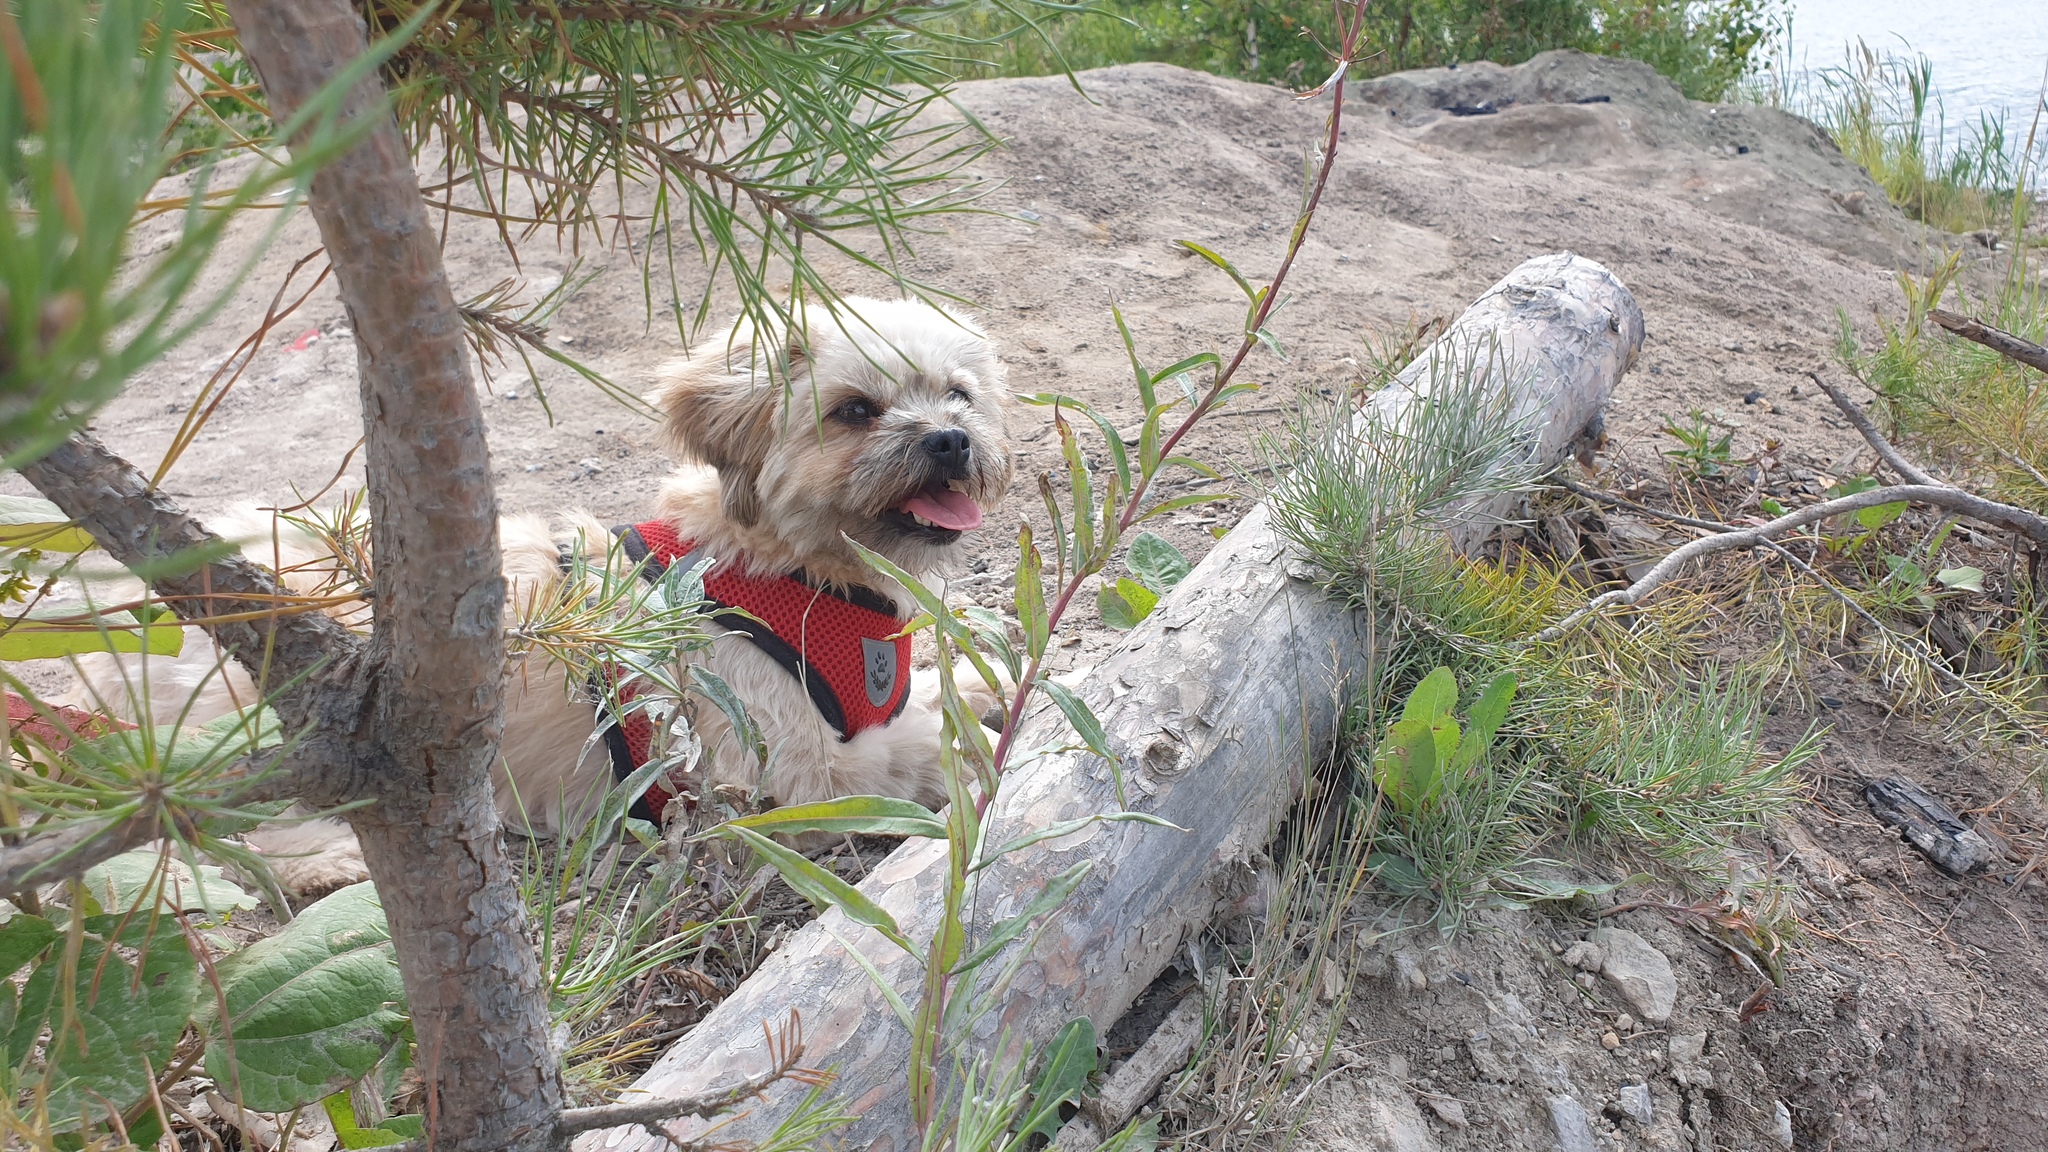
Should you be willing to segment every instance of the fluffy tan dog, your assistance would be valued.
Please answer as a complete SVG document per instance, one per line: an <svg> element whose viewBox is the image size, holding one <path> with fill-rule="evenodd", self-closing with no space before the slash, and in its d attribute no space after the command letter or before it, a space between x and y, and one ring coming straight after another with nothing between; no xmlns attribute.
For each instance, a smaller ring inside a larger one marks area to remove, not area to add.
<svg viewBox="0 0 2048 1152"><path fill-rule="evenodd" d="M790 621L761 638L762 625L727 617L709 649L695 656L732 686L772 752L766 765L734 739L716 708L692 710L707 755L698 785L734 789L788 804L859 793L942 802L936 674L909 674L906 649L883 639L914 613L910 597L858 557L849 537L923 579L943 573L962 539L1002 497L1012 476L1012 450L1003 416L1003 371L986 336L967 319L919 302L849 299L838 316L811 308L792 332L758 330L746 322L661 370L654 395L673 447L691 461L664 482L642 534L688 542L688 555L656 555L650 562L692 564L712 591L769 588ZM509 664L498 804L509 825L540 835L574 825L614 781L615 763L587 690L560 664L532 654ZM138 718L195 725L255 699L248 677L193 628L176 660L105 656L82 661L83 685L73 701ZM537 517L509 517L501 525L510 617L556 590L567 546L601 558L610 544L610 529L573 512L552 525ZM250 841L277 861L281 881L305 893L361 879L360 853L340 821L317 820L257 830ZM260 560L317 566L312 538L292 533L248 549ZM846 637L840 621L885 608L884 626ZM777 615L742 599L738 606L773 624ZM851 682L826 672L854 660ZM996 702L976 687L976 712Z"/></svg>

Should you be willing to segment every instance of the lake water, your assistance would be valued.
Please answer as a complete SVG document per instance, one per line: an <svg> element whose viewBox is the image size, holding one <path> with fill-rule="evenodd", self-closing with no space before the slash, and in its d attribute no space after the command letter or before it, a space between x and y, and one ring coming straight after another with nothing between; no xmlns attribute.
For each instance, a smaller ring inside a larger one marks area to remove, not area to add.
<svg viewBox="0 0 2048 1152"><path fill-rule="evenodd" d="M1792 19L1791 64L1813 70L1844 63L1844 48L1860 37L1874 49L1928 56L1948 129L1975 123L1979 112L2005 115L2009 134L2023 141L2042 91L2044 67L2048 67L2048 0L1791 0ZM2048 135L2048 115L2044 115L2042 132Z"/></svg>

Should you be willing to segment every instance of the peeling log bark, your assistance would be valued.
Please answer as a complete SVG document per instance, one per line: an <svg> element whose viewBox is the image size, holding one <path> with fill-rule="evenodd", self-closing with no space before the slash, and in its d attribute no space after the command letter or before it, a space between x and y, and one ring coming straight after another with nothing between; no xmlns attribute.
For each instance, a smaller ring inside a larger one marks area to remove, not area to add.
<svg viewBox="0 0 2048 1152"><path fill-rule="evenodd" d="M982 932L1032 899L1048 878L1085 859L1095 867L1067 905L1048 919L993 1013L968 1043L1000 1059L1046 1041L1070 1019L1086 1015L1104 1031L1215 913L1231 878L1248 868L1300 794L1306 767L1330 750L1348 680L1364 671L1368 657L1365 622L1301 578L1262 506L1230 533L1090 677L1083 692L1122 757L1131 806L1173 821L1185 833L1129 824L1103 825L1013 854L984 872L975 930ZM832 910L797 934L635 1084L635 1091L661 1097L687 1095L767 1061L762 1024L800 1012L809 1065L837 1068L839 1100L862 1117L844 1137L847 1146L901 1152L918 1146L904 1091L910 1037L848 948L857 948L905 998L918 994L917 965L884 940ZM1544 461L1561 462L1593 422L1642 342L1643 320L1630 294L1601 266L1566 254L1532 259L1484 295L1434 347L1443 356L1497 348L1504 356L1478 361L1506 375L1534 434L1526 449ZM1110 766L1093 754L1067 752L1034 760L1010 774L993 812L991 842L1117 806ZM919 943L931 939L944 873L944 842L911 841L860 885ZM751 1113L720 1129L718 1140L760 1136L788 1113L802 1089L773 1087ZM1428 355L1370 400L1393 418L1429 387ZM642 1128L582 1136L576 1147L657 1151L670 1145ZM1023 721L1022 747L1048 747L1069 742L1057 711L1043 710ZM1490 507L1452 529L1453 543L1469 549L1507 507ZM704 1123L680 1120L667 1128L682 1140L702 1135Z"/></svg>

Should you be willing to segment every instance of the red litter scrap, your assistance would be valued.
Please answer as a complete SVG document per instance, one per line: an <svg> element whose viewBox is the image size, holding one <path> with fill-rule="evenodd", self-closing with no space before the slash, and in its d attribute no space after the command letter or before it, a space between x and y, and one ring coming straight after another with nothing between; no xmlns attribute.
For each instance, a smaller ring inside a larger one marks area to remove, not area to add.
<svg viewBox="0 0 2048 1152"><path fill-rule="evenodd" d="M52 751L63 751L77 738L93 739L113 731L131 729L134 725L104 715L68 706L46 706L41 712L26 699L10 692L5 694L9 733L19 733L35 743Z"/></svg>

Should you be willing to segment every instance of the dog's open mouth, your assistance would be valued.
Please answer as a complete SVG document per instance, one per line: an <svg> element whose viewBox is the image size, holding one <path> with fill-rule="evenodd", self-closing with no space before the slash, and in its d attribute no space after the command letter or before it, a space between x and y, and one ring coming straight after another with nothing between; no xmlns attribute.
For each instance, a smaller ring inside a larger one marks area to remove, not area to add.
<svg viewBox="0 0 2048 1152"><path fill-rule="evenodd" d="M898 527L941 542L950 542L964 532L978 529L983 523L983 510L965 491L961 480L936 482L910 495L889 513L889 517Z"/></svg>

